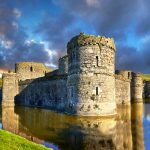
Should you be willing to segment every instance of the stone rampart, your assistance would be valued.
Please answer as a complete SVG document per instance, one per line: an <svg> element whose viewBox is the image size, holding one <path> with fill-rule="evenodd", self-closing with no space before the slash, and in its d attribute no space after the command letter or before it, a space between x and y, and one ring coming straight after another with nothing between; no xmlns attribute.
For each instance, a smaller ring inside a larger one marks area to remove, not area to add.
<svg viewBox="0 0 150 150"><path fill-rule="evenodd" d="M39 79L20 81L19 84L19 95L16 96L15 103L18 105L31 106L38 107L49 108L57 110L64 110L67 102L67 97L66 76L56 76L58 77L48 78L37 78Z"/></svg>

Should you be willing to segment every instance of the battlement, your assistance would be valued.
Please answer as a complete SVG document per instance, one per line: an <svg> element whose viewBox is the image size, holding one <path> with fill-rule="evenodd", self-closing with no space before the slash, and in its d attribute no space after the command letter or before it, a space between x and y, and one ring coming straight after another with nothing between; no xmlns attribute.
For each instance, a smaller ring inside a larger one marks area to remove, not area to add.
<svg viewBox="0 0 150 150"><path fill-rule="evenodd" d="M96 45L100 45L104 46L104 45L114 50L116 49L115 46L113 38L107 38L103 36L85 35L87 34L81 33L80 34L74 37L69 41L67 45L67 49L69 50L77 46L81 46Z"/></svg>

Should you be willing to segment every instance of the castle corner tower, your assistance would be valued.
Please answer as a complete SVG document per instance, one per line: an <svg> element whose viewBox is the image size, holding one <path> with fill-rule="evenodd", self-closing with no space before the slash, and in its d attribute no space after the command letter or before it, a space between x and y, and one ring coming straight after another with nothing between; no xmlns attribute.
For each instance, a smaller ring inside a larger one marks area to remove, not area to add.
<svg viewBox="0 0 150 150"><path fill-rule="evenodd" d="M86 35L80 32L80 35L74 37L69 41L67 46L68 60L68 76L67 83L68 97L68 101L67 112L73 114L86 115L91 116L95 116L100 115L98 116L112 115L116 114L115 90L115 79L114 75L115 67L115 45L113 39L100 36Z"/></svg>

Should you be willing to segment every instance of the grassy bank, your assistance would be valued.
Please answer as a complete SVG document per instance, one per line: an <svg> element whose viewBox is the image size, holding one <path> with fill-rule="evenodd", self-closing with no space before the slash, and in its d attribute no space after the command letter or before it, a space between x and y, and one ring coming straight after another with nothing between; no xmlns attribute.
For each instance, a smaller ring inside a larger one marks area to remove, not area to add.
<svg viewBox="0 0 150 150"><path fill-rule="evenodd" d="M150 81L150 74L142 74L142 77L143 81Z"/></svg>
<svg viewBox="0 0 150 150"><path fill-rule="evenodd" d="M0 150L53 150L51 149L50 149L38 144L36 144L25 139L21 137L8 132L3 130L0 130Z"/></svg>

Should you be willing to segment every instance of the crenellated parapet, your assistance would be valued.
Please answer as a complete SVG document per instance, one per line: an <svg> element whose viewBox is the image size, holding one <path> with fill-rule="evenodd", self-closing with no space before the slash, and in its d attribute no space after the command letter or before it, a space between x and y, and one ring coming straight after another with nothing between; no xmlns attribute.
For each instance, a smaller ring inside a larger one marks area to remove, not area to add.
<svg viewBox="0 0 150 150"><path fill-rule="evenodd" d="M76 36L69 41L67 45L67 50L73 49L74 47L81 46L95 45L99 45L106 46L115 51L116 47L115 49L115 46L113 38L107 38L103 36L85 35L87 34L81 33L80 34Z"/></svg>

